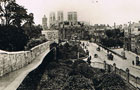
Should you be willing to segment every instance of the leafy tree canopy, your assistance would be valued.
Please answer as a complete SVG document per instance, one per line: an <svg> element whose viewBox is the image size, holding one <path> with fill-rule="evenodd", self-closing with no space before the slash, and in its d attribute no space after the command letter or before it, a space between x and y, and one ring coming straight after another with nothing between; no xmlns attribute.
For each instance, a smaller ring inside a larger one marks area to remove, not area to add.
<svg viewBox="0 0 140 90"><path fill-rule="evenodd" d="M0 18L2 26L3 25L7 25L5 26L9 25L13 25L17 27L21 27L21 24L25 21L27 21L30 17L31 16L27 14L27 10L22 6L18 5L15 1L16 0L2 0L0 3Z"/></svg>
<svg viewBox="0 0 140 90"><path fill-rule="evenodd" d="M14 26L0 26L0 30L1 28L0 33L0 39L1 37L0 42L0 49L10 51L17 51L24 50L24 46L25 46L28 40L27 36L24 34L23 30L21 30L18 28Z"/></svg>

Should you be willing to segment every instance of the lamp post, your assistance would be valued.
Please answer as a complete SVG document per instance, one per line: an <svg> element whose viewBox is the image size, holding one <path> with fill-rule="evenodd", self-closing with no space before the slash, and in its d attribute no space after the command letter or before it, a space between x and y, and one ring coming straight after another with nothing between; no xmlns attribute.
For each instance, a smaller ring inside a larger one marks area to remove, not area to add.
<svg viewBox="0 0 140 90"><path fill-rule="evenodd" d="M75 35L74 37L77 48L77 59L79 59L79 47L77 42L76 44L76 40L77 36Z"/></svg>
<svg viewBox="0 0 140 90"><path fill-rule="evenodd" d="M80 56L79 55L79 50L77 50L77 58L78 60Z"/></svg>

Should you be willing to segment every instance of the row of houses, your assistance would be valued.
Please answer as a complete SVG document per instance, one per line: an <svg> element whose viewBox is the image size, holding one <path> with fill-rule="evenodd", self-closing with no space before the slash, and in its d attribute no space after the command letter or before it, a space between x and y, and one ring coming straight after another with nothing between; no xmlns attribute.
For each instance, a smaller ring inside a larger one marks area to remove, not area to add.
<svg viewBox="0 0 140 90"><path fill-rule="evenodd" d="M124 37L125 35L124 40L124 50L132 51L133 52L137 54L140 54L140 22L135 23L137 22L130 23L132 22L130 22L128 26L127 24L124 28Z"/></svg>
<svg viewBox="0 0 140 90"><path fill-rule="evenodd" d="M140 22L135 22L131 23L130 21L129 25L125 24L124 25L120 25L116 26L115 22L113 27L112 27L108 25L102 24L96 24L92 26L85 22L81 22L76 20L74 22L66 21L62 21L57 24L58 25L54 24L51 26L55 25L54 28L55 27L54 29L59 31L59 38L63 40L66 39L83 39L89 35L92 37L90 39L94 42L98 43L102 42L100 41L101 39L99 38L105 38L106 36L105 31L107 30L120 29L123 33L124 31L124 48L123 46L124 50L126 50L131 51L137 54L140 54ZM77 16L76 17L77 19Z"/></svg>
<svg viewBox="0 0 140 90"><path fill-rule="evenodd" d="M92 35L93 36L92 41L98 43L102 42L100 40L101 37L104 38L106 37L105 31L107 30L120 29L123 33L124 31L124 48L123 46L124 50L126 50L131 51L137 54L140 54L140 21L138 22L132 22L134 23L129 22L128 26L127 24L115 26L111 27L112 26L102 24L98 25L95 24L94 26L91 26L89 30L87 31L89 31L89 35Z"/></svg>

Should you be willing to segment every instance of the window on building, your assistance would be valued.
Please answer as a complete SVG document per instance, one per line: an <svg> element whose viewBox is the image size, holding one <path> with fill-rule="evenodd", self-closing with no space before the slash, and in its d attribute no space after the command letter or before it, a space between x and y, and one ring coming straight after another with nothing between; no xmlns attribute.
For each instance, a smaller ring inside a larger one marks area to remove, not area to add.
<svg viewBox="0 0 140 90"><path fill-rule="evenodd" d="M65 25L69 25L69 22L64 22Z"/></svg>
<svg viewBox="0 0 140 90"><path fill-rule="evenodd" d="M70 20L72 20L72 15L70 15Z"/></svg>
<svg viewBox="0 0 140 90"><path fill-rule="evenodd" d="M68 15L68 20L70 20L70 15Z"/></svg>
<svg viewBox="0 0 140 90"><path fill-rule="evenodd" d="M132 41L135 41L135 38L131 38Z"/></svg>

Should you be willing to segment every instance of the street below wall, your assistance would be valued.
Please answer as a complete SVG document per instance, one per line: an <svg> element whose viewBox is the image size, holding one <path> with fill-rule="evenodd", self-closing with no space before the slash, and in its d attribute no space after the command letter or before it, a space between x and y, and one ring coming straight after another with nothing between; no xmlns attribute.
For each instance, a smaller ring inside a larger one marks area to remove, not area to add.
<svg viewBox="0 0 140 90"><path fill-rule="evenodd" d="M109 64L113 65L115 62L116 66L117 67L125 71L127 68L131 71L129 72L136 77L140 77L140 67L138 66L136 66L132 65L132 61L135 60L135 57L132 53L128 52L126 54L127 59L126 60L119 57L113 54L114 56L114 57L113 61L107 59L107 51L104 49L102 47L100 51L98 51L95 49L99 46L98 45L94 43L90 43L88 41L82 41L83 44L83 42L86 43L84 44L89 43L89 47L88 45L87 48L89 50L89 54L92 56L92 60L90 61L95 62L104 62L105 61ZM94 54L98 54L98 58L94 58Z"/></svg>

